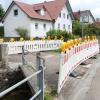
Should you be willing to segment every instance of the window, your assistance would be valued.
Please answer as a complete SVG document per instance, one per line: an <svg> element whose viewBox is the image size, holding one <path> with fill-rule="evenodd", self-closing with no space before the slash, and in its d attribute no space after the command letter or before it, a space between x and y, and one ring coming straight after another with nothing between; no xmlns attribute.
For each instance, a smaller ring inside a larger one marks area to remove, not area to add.
<svg viewBox="0 0 100 100"><path fill-rule="evenodd" d="M35 23L35 29L38 29L38 23Z"/></svg>
<svg viewBox="0 0 100 100"><path fill-rule="evenodd" d="M58 24L58 29L60 29L60 24Z"/></svg>
<svg viewBox="0 0 100 100"><path fill-rule="evenodd" d="M63 13L63 17L65 20L65 13Z"/></svg>
<svg viewBox="0 0 100 100"><path fill-rule="evenodd" d="M44 31L46 28L46 24L43 24Z"/></svg>
<svg viewBox="0 0 100 100"><path fill-rule="evenodd" d="M14 12L14 16L17 16L18 14L18 9L15 9Z"/></svg>
<svg viewBox="0 0 100 100"><path fill-rule="evenodd" d="M70 25L68 25L68 29L70 29Z"/></svg>
<svg viewBox="0 0 100 100"><path fill-rule="evenodd" d="M67 19L69 19L69 15L67 15Z"/></svg>
<svg viewBox="0 0 100 100"><path fill-rule="evenodd" d="M61 17L61 13L60 12L59 17Z"/></svg>
<svg viewBox="0 0 100 100"><path fill-rule="evenodd" d="M65 23L63 26L63 29L67 28L66 27Z"/></svg>

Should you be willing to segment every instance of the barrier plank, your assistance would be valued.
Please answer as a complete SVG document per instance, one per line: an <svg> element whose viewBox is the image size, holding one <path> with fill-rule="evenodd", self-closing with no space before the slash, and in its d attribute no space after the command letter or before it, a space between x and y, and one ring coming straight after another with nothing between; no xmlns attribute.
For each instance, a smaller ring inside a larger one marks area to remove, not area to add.
<svg viewBox="0 0 100 100"><path fill-rule="evenodd" d="M61 58L60 62L61 60L60 65L59 75L58 86L58 91L57 89L58 94L59 94L64 84L68 78L71 72L83 62L93 56L97 54L98 52L99 54L99 47L98 40L94 41L92 41L84 43L78 45L73 47L65 53L63 51L61 54ZM67 55L69 56L66 56Z"/></svg>

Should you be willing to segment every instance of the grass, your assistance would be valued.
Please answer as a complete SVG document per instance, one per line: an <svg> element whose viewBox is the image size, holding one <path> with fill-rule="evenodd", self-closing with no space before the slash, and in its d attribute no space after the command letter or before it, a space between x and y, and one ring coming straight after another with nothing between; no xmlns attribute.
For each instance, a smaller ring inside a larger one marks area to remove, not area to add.
<svg viewBox="0 0 100 100"><path fill-rule="evenodd" d="M61 49L55 49L57 50L52 50L52 52L57 53L59 53L60 52L61 54Z"/></svg>
<svg viewBox="0 0 100 100"><path fill-rule="evenodd" d="M55 88L54 87L50 87L50 89L49 90L45 92L44 100L53 100L53 99L56 95L57 93Z"/></svg>

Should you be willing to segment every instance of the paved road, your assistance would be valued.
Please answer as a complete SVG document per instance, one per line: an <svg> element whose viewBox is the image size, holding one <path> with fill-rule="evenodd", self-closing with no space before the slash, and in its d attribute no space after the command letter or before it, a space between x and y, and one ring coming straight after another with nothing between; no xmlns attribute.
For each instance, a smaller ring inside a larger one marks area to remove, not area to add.
<svg viewBox="0 0 100 100"><path fill-rule="evenodd" d="M88 91L84 100L100 100L100 67L97 71L95 76L92 81L89 91Z"/></svg>
<svg viewBox="0 0 100 100"><path fill-rule="evenodd" d="M74 87L70 88L71 92L69 92L69 95L65 96L67 95L63 95L63 97L61 94L60 99L58 100L100 100L100 84L99 86L100 82L100 56L98 56L98 59L95 59L95 62L94 59L90 60L94 62L91 67L90 67L86 73L86 75L85 73L81 80L80 79L78 83L75 79L76 84L72 86ZM67 92L66 90L65 92ZM61 97L62 96L62 99Z"/></svg>

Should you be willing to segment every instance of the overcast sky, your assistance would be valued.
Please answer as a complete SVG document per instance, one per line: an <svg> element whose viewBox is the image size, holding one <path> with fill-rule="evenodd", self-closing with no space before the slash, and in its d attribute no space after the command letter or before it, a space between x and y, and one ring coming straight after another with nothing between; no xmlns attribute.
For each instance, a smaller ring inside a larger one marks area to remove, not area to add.
<svg viewBox="0 0 100 100"><path fill-rule="evenodd" d="M69 0L70 3L73 10L73 11L82 10L89 10L89 8L96 19L96 17L100 18L100 0ZM50 0L16 0L18 1L22 1L28 3L37 3L45 1L52 1ZM10 4L12 0L0 0L0 3L5 7L6 7Z"/></svg>

